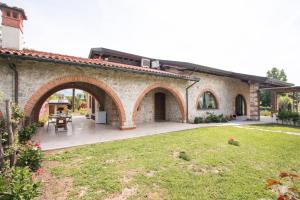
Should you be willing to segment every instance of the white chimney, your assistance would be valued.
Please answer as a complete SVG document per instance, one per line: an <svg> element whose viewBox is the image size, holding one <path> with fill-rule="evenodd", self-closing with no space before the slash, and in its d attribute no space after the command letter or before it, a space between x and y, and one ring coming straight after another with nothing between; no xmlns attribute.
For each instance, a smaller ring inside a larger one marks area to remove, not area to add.
<svg viewBox="0 0 300 200"><path fill-rule="evenodd" d="M24 44L23 37L23 20L27 20L27 18L23 9L15 7L10 7L3 3L0 3L0 9L2 12L2 36L1 47L4 48L14 49L19 50L23 49L23 42Z"/></svg>

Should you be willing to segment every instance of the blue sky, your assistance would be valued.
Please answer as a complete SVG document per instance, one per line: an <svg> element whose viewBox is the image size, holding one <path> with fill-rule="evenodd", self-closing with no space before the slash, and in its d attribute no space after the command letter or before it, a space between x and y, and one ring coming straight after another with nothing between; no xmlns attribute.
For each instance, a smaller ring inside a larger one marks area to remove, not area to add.
<svg viewBox="0 0 300 200"><path fill-rule="evenodd" d="M29 19L24 24L24 35L27 48L71 55L87 57L91 47L104 47L156 58L186 61L232 71L264 76L267 70L273 67L283 68L287 73L289 81L300 86L300 0L250 0L246 1L240 0L191 0L187 1L177 0L96 0L83 1L75 0L45 0L41 1L31 0L3 0L7 4L24 8Z"/></svg>

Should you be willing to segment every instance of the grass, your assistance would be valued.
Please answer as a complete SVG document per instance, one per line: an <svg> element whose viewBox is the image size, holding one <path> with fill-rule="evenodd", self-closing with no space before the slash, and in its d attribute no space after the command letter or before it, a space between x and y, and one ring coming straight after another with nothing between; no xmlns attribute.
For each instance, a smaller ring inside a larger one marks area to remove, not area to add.
<svg viewBox="0 0 300 200"><path fill-rule="evenodd" d="M62 180L67 177L73 179L72 184L68 190L68 199L103 199L124 195L129 199L224 199L236 200L245 199L275 199L275 194L266 188L266 179L271 178L276 178L280 171L288 171L300 174L300 161L299 157L300 147L300 136L228 127L216 127L212 128L204 128L145 137L85 146L59 151L47 156L48 163L56 163L45 169L50 172L55 179ZM240 142L240 147L227 144L228 140L231 136ZM184 152L190 158L189 162L180 158L180 152ZM83 187L85 192L80 192Z"/></svg>
<svg viewBox="0 0 300 200"><path fill-rule="evenodd" d="M300 133L300 127L291 126L278 124L259 124L261 125L257 124L259 125L251 125L247 126L247 127L263 129L275 131L292 132L296 133Z"/></svg>

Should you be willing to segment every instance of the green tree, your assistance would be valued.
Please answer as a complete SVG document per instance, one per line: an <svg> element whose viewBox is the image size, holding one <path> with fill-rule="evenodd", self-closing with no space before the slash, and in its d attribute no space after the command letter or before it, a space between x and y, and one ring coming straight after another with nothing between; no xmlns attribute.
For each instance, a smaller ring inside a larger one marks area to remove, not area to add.
<svg viewBox="0 0 300 200"><path fill-rule="evenodd" d="M273 69L267 71L267 77L286 82L287 80L287 76L284 70L283 69L279 69L275 67L271 68ZM270 107L271 105L271 95L270 91L262 91L261 96L261 105L265 107Z"/></svg>
<svg viewBox="0 0 300 200"><path fill-rule="evenodd" d="M282 68L281 70L275 67L271 68L273 69L267 71L267 77L270 78L276 79L281 81L285 81L286 82L287 80L287 76L284 70Z"/></svg>

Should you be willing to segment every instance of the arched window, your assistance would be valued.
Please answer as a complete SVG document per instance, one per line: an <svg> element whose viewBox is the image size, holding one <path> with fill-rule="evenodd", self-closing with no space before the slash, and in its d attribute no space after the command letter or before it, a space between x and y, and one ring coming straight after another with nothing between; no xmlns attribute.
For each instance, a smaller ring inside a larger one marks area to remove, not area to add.
<svg viewBox="0 0 300 200"><path fill-rule="evenodd" d="M197 108L198 110L203 109L217 109L218 107L216 99L217 98L213 95L214 94L208 91L207 91L203 93L200 97L197 103Z"/></svg>

